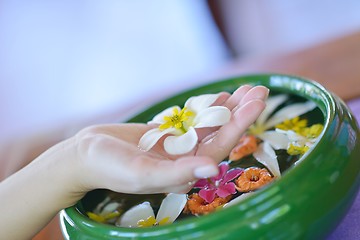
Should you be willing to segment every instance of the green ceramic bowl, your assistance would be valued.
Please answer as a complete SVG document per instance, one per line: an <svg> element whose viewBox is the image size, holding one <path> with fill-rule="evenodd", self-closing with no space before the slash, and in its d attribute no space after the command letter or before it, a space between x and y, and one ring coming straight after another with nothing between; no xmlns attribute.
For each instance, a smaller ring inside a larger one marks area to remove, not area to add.
<svg viewBox="0 0 360 240"><path fill-rule="evenodd" d="M224 91L232 92L241 84L263 85L269 87L271 91L296 95L314 101L322 113L324 121L324 129L320 138L316 145L302 157L302 162L288 169L281 179L273 183L236 205L199 218L194 217L178 221L170 225L148 228L121 228L95 222L89 219L84 213L84 207L92 198L96 199L96 192L80 201L76 206L63 210L60 215L62 232L66 239L205 239L321 239L325 237L333 230L349 209L356 195L360 181L360 147L359 130L355 120L346 106L339 98L325 89L317 83L292 76L270 74L260 75L243 76L217 82L184 92L157 104L129 120L131 122L145 122L151 119L157 113L169 106L177 104L182 105L189 96Z"/></svg>

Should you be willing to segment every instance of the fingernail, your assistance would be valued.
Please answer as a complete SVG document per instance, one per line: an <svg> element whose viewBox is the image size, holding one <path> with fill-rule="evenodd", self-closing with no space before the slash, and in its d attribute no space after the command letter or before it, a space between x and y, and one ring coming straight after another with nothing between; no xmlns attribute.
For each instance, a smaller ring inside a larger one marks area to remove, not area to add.
<svg viewBox="0 0 360 240"><path fill-rule="evenodd" d="M270 91L271 90L267 88L265 99L266 98L269 96Z"/></svg>
<svg viewBox="0 0 360 240"><path fill-rule="evenodd" d="M270 90L267 88L263 86L259 86L256 88L261 89L262 89L262 91L258 91L258 93L253 97L256 99L266 99L268 97L269 93Z"/></svg>
<svg viewBox="0 0 360 240"><path fill-rule="evenodd" d="M215 176L218 174L218 168L216 166L210 165L206 165L208 166L203 166L195 168L194 172L194 176L197 178L207 178Z"/></svg>

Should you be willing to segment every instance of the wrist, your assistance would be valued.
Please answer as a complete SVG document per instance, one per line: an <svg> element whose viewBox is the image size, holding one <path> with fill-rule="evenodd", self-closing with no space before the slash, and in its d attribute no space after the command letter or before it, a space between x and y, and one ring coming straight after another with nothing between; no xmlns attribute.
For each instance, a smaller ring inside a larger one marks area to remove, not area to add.
<svg viewBox="0 0 360 240"><path fill-rule="evenodd" d="M5 217L0 220L0 224L5 230L1 235L7 239L28 239L43 227L62 209L73 205L85 194L80 185L76 173L77 169L75 160L74 168L71 164L74 149L69 141L65 141L60 143L49 149L28 165L3 181L0 185L0 194L2 201L0 207L0 211ZM17 231L17 226L22 226L22 231Z"/></svg>
<svg viewBox="0 0 360 240"><path fill-rule="evenodd" d="M74 137L66 140L54 146L47 151L36 160L40 166L45 175L43 180L51 179L51 184L55 186L57 191L55 194L61 198L63 204L59 210L73 205L87 193L90 189L84 185L82 177L84 170L81 165L81 161L79 161L78 150Z"/></svg>

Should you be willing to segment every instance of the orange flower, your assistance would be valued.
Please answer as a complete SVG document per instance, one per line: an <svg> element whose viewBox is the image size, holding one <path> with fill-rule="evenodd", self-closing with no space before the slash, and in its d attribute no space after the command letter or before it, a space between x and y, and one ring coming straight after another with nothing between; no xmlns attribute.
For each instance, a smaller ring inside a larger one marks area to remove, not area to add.
<svg viewBox="0 0 360 240"><path fill-rule="evenodd" d="M185 213L191 212L194 215L201 215L208 214L223 206L226 203L232 198L232 194L224 198L218 197L217 197L210 203L208 203L201 197L196 193L193 193L195 194L190 195L184 210Z"/></svg>
<svg viewBox="0 0 360 240"><path fill-rule="evenodd" d="M239 192L247 192L255 190L260 188L269 183L273 180L273 178L266 168L249 167L251 168L248 168L235 180L236 188Z"/></svg>
<svg viewBox="0 0 360 240"><path fill-rule="evenodd" d="M253 153L257 150L257 139L255 136L251 135L243 135L240 139L238 144L234 147L230 153L229 158L229 160L234 161L242 159L244 157L249 155Z"/></svg>

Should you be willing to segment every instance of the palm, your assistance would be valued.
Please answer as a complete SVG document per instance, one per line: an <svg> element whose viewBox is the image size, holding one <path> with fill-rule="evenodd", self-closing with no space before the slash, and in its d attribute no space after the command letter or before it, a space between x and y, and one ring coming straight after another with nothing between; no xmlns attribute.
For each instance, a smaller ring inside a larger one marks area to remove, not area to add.
<svg viewBox="0 0 360 240"><path fill-rule="evenodd" d="M233 116L230 122L221 127L214 128L198 129L197 132L199 136L199 143L194 150L184 155L171 155L165 152L163 146L163 138L149 151L147 152L142 151L138 146L139 141L144 133L153 127L145 124L132 124L124 126L115 125L111 131L112 135L125 141L132 144L133 149L139 154L145 154L153 158L155 157L161 159L175 159L184 156L208 156L219 162L225 158L241 136L252 123L256 120L257 115L257 109L261 109L261 103L257 102L257 106L249 107L244 106L249 102L259 98L267 93L267 89L263 87L258 87L252 88L249 86L244 86L232 95L225 93L221 95L215 104L225 106L231 110L234 115L237 109L238 111L237 115L245 116L239 119Z"/></svg>
<svg viewBox="0 0 360 240"><path fill-rule="evenodd" d="M188 183L198 178L206 177L203 174L195 174L194 170L202 166L211 166L216 169L217 164L225 158L236 144L241 136L260 114L264 107L264 101L269 91L263 87L257 87L243 86L232 94L223 93L214 104L225 106L232 111L231 121L219 128L203 128L197 131L199 141L195 149L185 155L170 155L163 150L163 138L148 151L143 150L138 147L140 138L151 128L158 127L145 124L126 124L100 125L83 132L83 137L90 136L89 151L91 155L87 157L89 168L85 172L88 176L90 188L107 188L118 192L131 193L181 192L186 192L189 187ZM94 174L98 178L93 178Z"/></svg>

